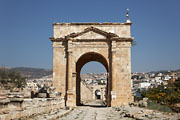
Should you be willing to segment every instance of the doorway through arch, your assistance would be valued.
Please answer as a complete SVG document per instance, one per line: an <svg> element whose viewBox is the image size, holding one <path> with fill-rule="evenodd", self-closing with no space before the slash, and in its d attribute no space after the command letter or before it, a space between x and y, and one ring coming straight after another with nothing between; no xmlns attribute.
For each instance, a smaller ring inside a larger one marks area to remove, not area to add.
<svg viewBox="0 0 180 120"><path fill-rule="evenodd" d="M104 98L103 98L107 104L110 103L108 95L108 87L109 87L111 86L107 84L110 84L110 80L109 82L107 74L108 73L109 69L108 71L108 63L107 61L101 54L93 52L89 52L87 53L86 53L79 58L76 64L76 75L77 73L76 78L76 105L82 105L82 96L81 94L83 89L80 88L85 85L82 84L81 75L81 71L84 65L90 62L94 61L99 63L103 65L106 70L107 73L106 74L106 79L107 85L103 85L99 86L97 80L93 80L96 81L96 83L95 82L90 85L88 85L89 88L88 88L91 92L92 99L96 99L97 97L95 91L98 87L103 89L102 86L106 86L103 88L106 89L101 91L105 92ZM101 98L99 97L98 97L99 99ZM101 82L100 80L99 82ZM98 85L94 85L96 84ZM85 86L87 87L87 85ZM98 93L99 95L99 92Z"/></svg>
<svg viewBox="0 0 180 120"><path fill-rule="evenodd" d="M96 99L101 99L101 95L102 97L101 92L98 88L95 92L95 95Z"/></svg>

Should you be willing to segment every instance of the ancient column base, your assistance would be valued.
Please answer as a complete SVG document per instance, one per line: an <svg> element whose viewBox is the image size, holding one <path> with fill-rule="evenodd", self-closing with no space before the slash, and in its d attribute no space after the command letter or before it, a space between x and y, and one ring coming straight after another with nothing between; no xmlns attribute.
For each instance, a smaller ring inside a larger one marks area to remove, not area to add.
<svg viewBox="0 0 180 120"><path fill-rule="evenodd" d="M120 94L119 92L119 94L114 91L112 91L111 94L111 99L112 97L111 102L111 107L115 107L126 106L130 104L128 103L132 103L134 100L134 98L132 94L131 95L129 94Z"/></svg>
<svg viewBox="0 0 180 120"><path fill-rule="evenodd" d="M73 91L69 90L68 92L67 90L67 97L66 106L73 107L77 106L76 105L76 102L75 95Z"/></svg>

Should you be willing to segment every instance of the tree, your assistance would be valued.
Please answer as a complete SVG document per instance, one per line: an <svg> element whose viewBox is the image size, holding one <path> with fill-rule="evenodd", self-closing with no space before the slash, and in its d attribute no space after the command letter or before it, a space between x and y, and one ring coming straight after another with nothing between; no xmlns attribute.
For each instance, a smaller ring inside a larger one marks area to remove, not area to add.
<svg viewBox="0 0 180 120"><path fill-rule="evenodd" d="M143 97L147 97L157 103L169 105L174 105L172 104L180 103L180 78L178 78L173 84L163 85L159 85L158 87L154 87L149 89L145 91L142 91L142 95Z"/></svg>
<svg viewBox="0 0 180 120"><path fill-rule="evenodd" d="M1 69L0 72L0 82L5 89L11 89L11 90L15 88L21 88L25 87L26 83L26 81L24 77L22 77L20 73L15 71L6 71L5 69Z"/></svg>

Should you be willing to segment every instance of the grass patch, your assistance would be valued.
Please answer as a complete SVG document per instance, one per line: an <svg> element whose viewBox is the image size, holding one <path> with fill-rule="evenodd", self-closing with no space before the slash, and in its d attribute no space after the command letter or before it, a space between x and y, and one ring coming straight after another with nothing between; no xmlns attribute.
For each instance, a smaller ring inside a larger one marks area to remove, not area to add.
<svg viewBox="0 0 180 120"><path fill-rule="evenodd" d="M163 105L158 104L150 100L148 100L147 103L148 103L148 107L146 108L156 110L164 112L173 113L173 111L170 107Z"/></svg>

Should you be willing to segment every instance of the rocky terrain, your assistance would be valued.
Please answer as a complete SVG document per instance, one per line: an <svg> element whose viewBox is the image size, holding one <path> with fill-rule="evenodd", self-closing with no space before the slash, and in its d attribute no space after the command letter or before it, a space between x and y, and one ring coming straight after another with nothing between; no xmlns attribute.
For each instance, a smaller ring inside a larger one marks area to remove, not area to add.
<svg viewBox="0 0 180 120"><path fill-rule="evenodd" d="M23 77L30 78L40 78L44 76L52 75L52 70L51 69L47 69L35 68L21 67L17 67L13 68L9 67L0 67L0 71L2 69L6 69L6 71L13 71L20 72L21 73Z"/></svg>
<svg viewBox="0 0 180 120"><path fill-rule="evenodd" d="M14 119L31 120L180 120L180 114L174 113L166 113L148 109L135 106L134 105L117 107L105 107L102 101L100 100L91 101L82 106L78 106L74 108L64 107L63 106L63 99L47 98L33 98L35 99L27 98L23 98L26 97L21 94L19 94L12 93L8 95L8 98L1 98L0 103L0 120Z"/></svg>
<svg viewBox="0 0 180 120"><path fill-rule="evenodd" d="M84 106L79 106L76 108L71 112L60 118L58 119L61 120L179 120L180 118L180 114L171 113L171 114L159 112L160 111L156 111L138 107L131 106L133 107L127 106L125 108L125 106L113 108L109 107L103 107L101 103L96 101L94 101L89 103Z"/></svg>

